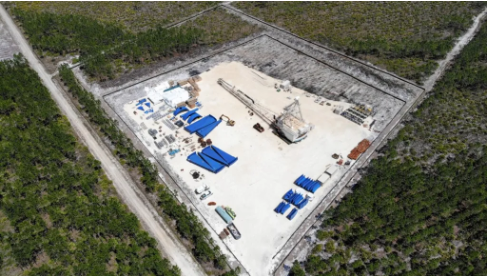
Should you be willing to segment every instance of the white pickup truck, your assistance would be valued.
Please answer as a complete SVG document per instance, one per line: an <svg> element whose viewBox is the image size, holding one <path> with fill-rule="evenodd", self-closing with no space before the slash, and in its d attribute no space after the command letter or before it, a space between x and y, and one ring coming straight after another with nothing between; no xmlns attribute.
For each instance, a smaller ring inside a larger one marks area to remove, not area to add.
<svg viewBox="0 0 488 276"><path fill-rule="evenodd" d="M195 193L198 194L200 194L204 192L205 191L209 190L211 188L208 185L204 184L195 189Z"/></svg>

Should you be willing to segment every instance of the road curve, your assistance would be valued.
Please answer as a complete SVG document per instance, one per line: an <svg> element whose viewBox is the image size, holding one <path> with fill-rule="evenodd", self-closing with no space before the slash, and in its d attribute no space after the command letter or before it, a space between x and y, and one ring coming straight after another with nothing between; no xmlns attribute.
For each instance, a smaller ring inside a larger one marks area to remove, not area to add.
<svg viewBox="0 0 488 276"><path fill-rule="evenodd" d="M64 96L62 91L58 88L35 55L27 42L11 18L2 5L0 5L0 16L3 20L8 30L18 45L20 50L31 66L37 73L62 112L68 119L72 127L83 142L94 156L100 161L105 172L112 181L119 195L123 201L138 218L144 227L158 242L166 258L179 267L183 276L199 276L205 274L200 266L178 240L174 234L158 221L158 216L157 212L152 205L144 203L140 197L141 193L136 191L135 185L131 184L131 180L127 173L120 165L105 145L100 145L92 134L84 124L83 119L78 116L77 112Z"/></svg>

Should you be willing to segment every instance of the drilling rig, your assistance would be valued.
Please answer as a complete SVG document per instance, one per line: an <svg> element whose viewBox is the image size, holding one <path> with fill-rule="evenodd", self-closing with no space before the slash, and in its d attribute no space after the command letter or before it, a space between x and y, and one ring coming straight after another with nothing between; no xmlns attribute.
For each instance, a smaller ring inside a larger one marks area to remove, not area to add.
<svg viewBox="0 0 488 276"><path fill-rule="evenodd" d="M226 90L233 95L278 132L283 137L293 143L300 141L307 137L307 134L313 129L313 125L306 122L303 118L300 107L299 101L299 97L295 98L293 103L285 107L282 114L278 114L260 104L243 92L220 78L216 81Z"/></svg>

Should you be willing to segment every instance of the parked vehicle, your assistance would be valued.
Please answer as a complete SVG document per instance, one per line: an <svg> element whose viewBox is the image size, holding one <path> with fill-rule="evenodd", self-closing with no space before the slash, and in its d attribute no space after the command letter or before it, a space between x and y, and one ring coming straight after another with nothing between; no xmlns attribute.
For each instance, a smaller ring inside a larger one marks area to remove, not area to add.
<svg viewBox="0 0 488 276"><path fill-rule="evenodd" d="M195 192L196 194L200 194L204 192L209 190L211 188L205 184L204 184L199 187L195 189Z"/></svg>
<svg viewBox="0 0 488 276"><path fill-rule="evenodd" d="M234 223L230 223L227 227L233 237L237 240L241 238L241 234L235 226Z"/></svg>
<svg viewBox="0 0 488 276"><path fill-rule="evenodd" d="M200 200L203 200L209 197L213 194L210 190L205 191L202 195L201 194Z"/></svg>

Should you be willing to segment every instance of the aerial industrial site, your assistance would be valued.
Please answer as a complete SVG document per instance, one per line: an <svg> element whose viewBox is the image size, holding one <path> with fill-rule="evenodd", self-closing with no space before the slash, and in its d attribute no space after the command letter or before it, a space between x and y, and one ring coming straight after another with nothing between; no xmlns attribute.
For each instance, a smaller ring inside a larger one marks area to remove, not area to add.
<svg viewBox="0 0 488 276"><path fill-rule="evenodd" d="M486 270L486 49L486 3L478 2L137 2L0 2L0 238L0 275L126 275L219 276L418 275L483 274Z"/></svg>
<svg viewBox="0 0 488 276"><path fill-rule="evenodd" d="M267 44L278 44L265 36L225 52L144 81L128 88L107 94L104 98L176 182L203 216L211 229L251 274L265 270L269 271L276 265L273 260L303 222L361 156L403 105L402 94L415 94L416 90L398 86L398 96L391 96L372 86L358 81L346 74L319 64L311 58L300 55L291 48L281 46L285 52L283 60L273 59L288 66L279 79L264 73L281 69L269 64L271 60L252 60L257 52L262 56ZM317 82L311 88L324 90L319 93L294 86L298 79L293 68L302 76L309 72ZM305 71L316 66L322 66L322 71ZM334 77L327 81L329 75Z"/></svg>

